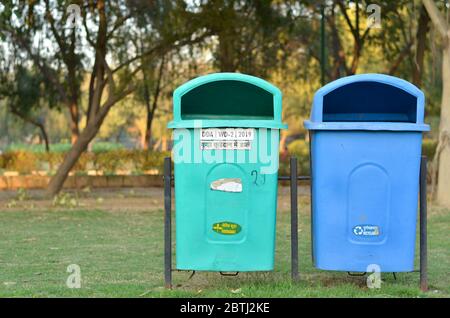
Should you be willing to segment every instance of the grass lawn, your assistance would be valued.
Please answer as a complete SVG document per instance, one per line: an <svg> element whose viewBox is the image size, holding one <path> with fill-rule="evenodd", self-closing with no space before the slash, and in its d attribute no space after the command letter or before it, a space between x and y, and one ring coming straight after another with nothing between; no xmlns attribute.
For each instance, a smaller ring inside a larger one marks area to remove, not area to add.
<svg viewBox="0 0 450 318"><path fill-rule="evenodd" d="M366 287L365 277L351 277L343 272L328 272L316 270L312 266L310 254L310 224L308 198L302 197L300 209L300 269L301 281L293 286L290 281L289 215L286 209L278 214L276 260L275 272L266 273L242 273L235 277L223 277L216 273L198 273L189 280L189 272L174 272L175 289L166 291L163 287L163 233L162 229L163 211L157 206L148 205L148 210L105 210L87 207L76 209L32 209L12 210L5 208L0 213L0 297L209 297L450 297L450 211L434 207L430 208L429 223L429 277L430 291L424 294L418 289L419 273L399 273L395 281L392 274L382 274L382 289L370 289ZM78 264L81 269L82 285L80 289L68 289L65 283L69 274L66 270L69 264ZM128 201L132 204L133 199L123 198Z"/></svg>

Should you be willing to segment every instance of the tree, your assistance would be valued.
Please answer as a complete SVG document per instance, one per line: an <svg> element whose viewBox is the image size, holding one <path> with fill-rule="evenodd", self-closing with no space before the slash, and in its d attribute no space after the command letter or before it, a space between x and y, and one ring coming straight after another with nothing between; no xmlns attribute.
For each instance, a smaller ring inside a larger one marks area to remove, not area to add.
<svg viewBox="0 0 450 318"><path fill-rule="evenodd" d="M24 121L32 125L36 126L39 130L47 152L50 150L48 135L45 128L45 119L40 116L35 117L33 114L36 109L41 110L41 104L42 90L40 86L41 80L38 74L32 72L21 66L18 65L14 81L15 87L10 93L10 97L8 102L11 113L15 115Z"/></svg>
<svg viewBox="0 0 450 318"><path fill-rule="evenodd" d="M83 69L81 63L83 52L81 48L81 35L77 32L77 28L69 28L65 25L68 17L67 8L69 1L46 1L36 1L13 3L6 4L6 8L2 14L2 29L6 31L13 43L25 53L40 72L44 81L51 85L57 94L59 99L65 106L69 113L72 144L79 136L79 100L81 80ZM49 46L48 41L51 41L54 45ZM82 0L75 3L81 4ZM43 38L48 42L44 43ZM56 19L56 15L61 16Z"/></svg>
<svg viewBox="0 0 450 318"><path fill-rule="evenodd" d="M39 129L41 138L44 142L47 153L50 149L48 135L45 126L45 118L35 114L42 109L42 99L52 100L49 95L45 91L46 88L41 85L41 75L35 70L30 70L25 67L16 61L14 54L3 57L0 69L0 99L4 100L4 104L8 106L8 111L25 122L31 124ZM52 108L54 106L51 102L47 104ZM14 45L8 47L14 49Z"/></svg>
<svg viewBox="0 0 450 318"><path fill-rule="evenodd" d="M168 1L155 1L148 4L138 2L127 5L122 1L114 2L99 0L95 3L90 2L83 15L83 24L85 28L86 39L94 53L94 61L90 74L86 125L48 185L47 192L51 197L60 191L66 178L78 159L98 132L110 109L118 102L137 89L137 85L134 81L142 66L138 64L143 56L155 56L160 55L175 48L180 47L200 41L209 34L202 33L195 37L193 30L178 21L180 15L174 15L175 21L168 18L160 37L144 52L129 56L130 48L133 44L129 39L129 35L137 26L133 23L133 19L139 21L139 14L152 13L159 10L161 5L168 5ZM172 9L183 11L185 4L174 1ZM107 56L112 56L117 64L115 67L111 67L107 60ZM88 27L89 23L98 25L97 31L94 35ZM108 51L111 47L115 48L113 52Z"/></svg>
<svg viewBox="0 0 450 318"><path fill-rule="evenodd" d="M337 78L340 77L339 71L343 69L346 75L352 75L356 73L365 44L369 36L370 28L362 28L360 19L361 11L360 1L356 0L354 1L334 0L328 25L331 27L333 40L334 72L333 78ZM338 25L335 18L335 5L339 8L341 13L345 19L346 24L350 32L353 47L350 55L351 59L346 55L342 39L340 38ZM348 11L351 6L347 5L351 2L354 4L354 12L355 17L353 22Z"/></svg>
<svg viewBox="0 0 450 318"><path fill-rule="evenodd" d="M367 12L368 6L372 2L360 0L334 0L331 4L326 19L331 35L331 69L326 73L332 80L344 76L352 75L357 73L360 67L364 53L370 44L374 44L379 45L382 49L381 53L388 63L385 73L392 74L397 73L399 66L410 56L414 41L409 34L406 20L410 16L402 11L408 10L409 1L382 1L377 3L381 9L382 16L380 19L381 29L377 29L369 26L367 22Z"/></svg>
<svg viewBox="0 0 450 318"><path fill-rule="evenodd" d="M292 54L300 49L308 48L306 39L310 38L312 33L306 30L307 21L301 19L301 14L305 9L306 1L285 0L287 1L259 0L244 1L240 0L208 0L199 2L195 9L198 13L202 25L214 35L209 44L213 57L213 66L222 72L240 72L272 80L273 74L281 69L287 69L287 61ZM280 149L284 150L284 145L288 132L282 130L281 135Z"/></svg>
<svg viewBox="0 0 450 318"><path fill-rule="evenodd" d="M204 27L209 30L215 37L216 41L211 44L214 57L214 65L222 72L241 72L263 77L267 77L269 73L283 62L290 51L288 46L290 35L296 21L294 4L300 4L300 1L289 1L253 0L249 1L233 0L210 0L201 1L197 8L199 19Z"/></svg>
<svg viewBox="0 0 450 318"><path fill-rule="evenodd" d="M141 145L143 149L151 149L152 137L152 125L158 105L162 89L162 82L166 67L166 53L156 57L150 57L143 55L140 62L141 66L140 72L142 79L139 83L134 96L137 100L145 105L145 128L141 140ZM140 53L145 52L148 48L160 35L160 29L164 27L164 20L170 12L164 5L159 15L153 15L152 19L145 17L138 23L139 27L133 40L134 46L138 49Z"/></svg>
<svg viewBox="0 0 450 318"><path fill-rule="evenodd" d="M440 118L439 135L438 143L435 155L432 164L432 170L433 174L432 178L433 188L438 203L450 207L450 118L450 26L436 5L433 0L422 0L425 7L431 20L442 39L442 48L443 52L442 61L442 94Z"/></svg>
<svg viewBox="0 0 450 318"><path fill-rule="evenodd" d="M145 131L142 142L142 149L151 149L152 135L152 124L154 117L156 111L158 107L158 101L159 101L162 88L162 81L164 73L165 67L165 56L162 56L159 61L159 65L156 67L156 71L148 72L148 68L144 67L143 66L142 71L143 79L141 88L142 90L142 97L145 105L146 111L146 124ZM153 71L155 68L152 68Z"/></svg>

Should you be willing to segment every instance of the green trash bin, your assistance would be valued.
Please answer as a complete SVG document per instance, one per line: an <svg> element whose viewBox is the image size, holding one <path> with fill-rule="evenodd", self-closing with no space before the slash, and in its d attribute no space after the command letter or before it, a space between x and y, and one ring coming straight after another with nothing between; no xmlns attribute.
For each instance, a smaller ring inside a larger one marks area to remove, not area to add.
<svg viewBox="0 0 450 318"><path fill-rule="evenodd" d="M264 80L248 75L233 73L215 73L194 79L177 88L173 95L173 120L167 127L174 129L172 157L174 162L176 225L176 268L180 270L195 270L231 272L238 271L264 271L273 270L274 262L279 144L279 130L287 127L281 120L282 110L281 93L279 89Z"/></svg>

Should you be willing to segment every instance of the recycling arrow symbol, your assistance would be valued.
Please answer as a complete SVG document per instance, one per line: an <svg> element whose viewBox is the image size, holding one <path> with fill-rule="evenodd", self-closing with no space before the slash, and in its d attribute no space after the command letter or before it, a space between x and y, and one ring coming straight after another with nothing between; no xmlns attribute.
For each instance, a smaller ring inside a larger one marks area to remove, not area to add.
<svg viewBox="0 0 450 318"><path fill-rule="evenodd" d="M363 228L361 226L358 226L354 227L353 231L355 235L362 235L363 233Z"/></svg>

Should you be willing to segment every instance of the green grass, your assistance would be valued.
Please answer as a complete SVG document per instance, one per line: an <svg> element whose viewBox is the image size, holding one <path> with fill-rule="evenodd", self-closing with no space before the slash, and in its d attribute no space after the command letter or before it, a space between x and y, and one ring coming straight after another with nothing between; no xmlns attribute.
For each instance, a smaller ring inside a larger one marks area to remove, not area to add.
<svg viewBox="0 0 450 318"><path fill-rule="evenodd" d="M175 289L166 291L163 287L162 210L115 213L100 211L50 211L46 212L30 211L14 212L0 211L0 297L22 296L27 297L137 297L450 297L450 236L450 211L433 208L429 220L429 275L430 291L424 294L418 289L419 273L401 273L395 281L392 274L382 274L383 283L381 289L373 290L366 287L365 277L351 277L341 272L327 272L314 269L311 264L309 219L303 207L300 219L300 269L301 281L297 284L290 284L289 214L285 212L278 214L276 260L276 271L267 273L242 273L235 277L223 277L216 273L198 273L188 281L189 272L174 272ZM68 264L77 264L81 267L82 289L68 289L64 283L69 275L66 271Z"/></svg>

